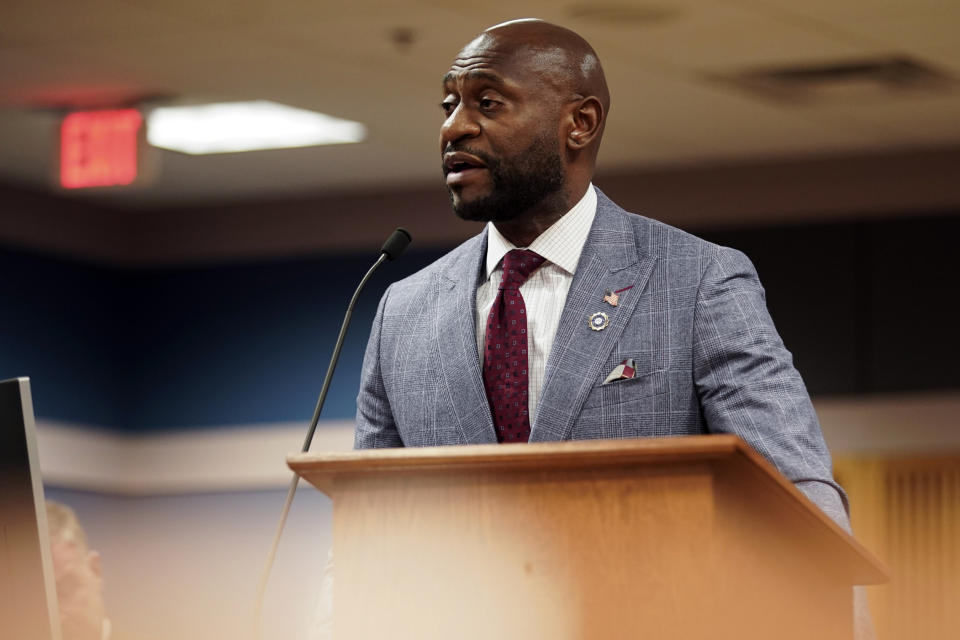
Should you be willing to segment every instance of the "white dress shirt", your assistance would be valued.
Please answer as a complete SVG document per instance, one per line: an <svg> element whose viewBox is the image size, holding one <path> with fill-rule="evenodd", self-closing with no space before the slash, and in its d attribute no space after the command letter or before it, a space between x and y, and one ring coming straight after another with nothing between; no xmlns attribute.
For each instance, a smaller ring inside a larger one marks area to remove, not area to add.
<svg viewBox="0 0 960 640"><path fill-rule="evenodd" d="M525 248L535 252L547 260L520 288L526 309L528 345L528 368L529 376L528 397L530 421L533 425L544 379L545 369L568 293L586 240L595 217L597 198L592 183L582 198L569 211ZM517 248L500 233L493 223L488 223L488 244L486 262L486 280L477 288L476 311L477 343L481 366L483 362L486 322L502 280L502 259L509 251Z"/></svg>

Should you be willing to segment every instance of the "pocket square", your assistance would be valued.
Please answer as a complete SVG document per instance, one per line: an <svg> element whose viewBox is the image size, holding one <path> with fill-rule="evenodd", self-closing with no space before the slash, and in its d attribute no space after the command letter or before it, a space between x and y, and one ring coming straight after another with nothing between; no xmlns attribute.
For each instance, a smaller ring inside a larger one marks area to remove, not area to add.
<svg viewBox="0 0 960 640"><path fill-rule="evenodd" d="M620 380L630 379L634 378L636 372L634 360L631 357L623 361L613 369L603 382L604 385Z"/></svg>

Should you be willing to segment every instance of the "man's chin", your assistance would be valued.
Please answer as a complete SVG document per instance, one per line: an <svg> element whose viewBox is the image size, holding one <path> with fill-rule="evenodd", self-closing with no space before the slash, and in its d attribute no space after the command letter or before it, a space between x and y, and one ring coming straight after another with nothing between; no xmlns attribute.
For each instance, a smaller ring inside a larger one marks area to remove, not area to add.
<svg viewBox="0 0 960 640"><path fill-rule="evenodd" d="M496 212L496 208L490 206L490 195L479 197L469 198L465 196L461 190L448 189L452 209L457 217L466 221L488 222L495 219Z"/></svg>
<svg viewBox="0 0 960 640"><path fill-rule="evenodd" d="M461 220L473 222L491 222L493 219L486 210L479 210L469 207L454 207L454 212Z"/></svg>

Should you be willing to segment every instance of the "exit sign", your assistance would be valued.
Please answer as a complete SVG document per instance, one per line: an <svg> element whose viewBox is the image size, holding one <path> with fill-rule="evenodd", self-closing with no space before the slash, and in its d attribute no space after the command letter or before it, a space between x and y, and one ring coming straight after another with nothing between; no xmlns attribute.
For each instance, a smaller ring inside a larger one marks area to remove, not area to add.
<svg viewBox="0 0 960 640"><path fill-rule="evenodd" d="M60 166L60 185L68 189L128 185L136 179L138 171L138 148L139 134L143 119L138 110L133 109L74 112L66 116L61 125Z"/></svg>

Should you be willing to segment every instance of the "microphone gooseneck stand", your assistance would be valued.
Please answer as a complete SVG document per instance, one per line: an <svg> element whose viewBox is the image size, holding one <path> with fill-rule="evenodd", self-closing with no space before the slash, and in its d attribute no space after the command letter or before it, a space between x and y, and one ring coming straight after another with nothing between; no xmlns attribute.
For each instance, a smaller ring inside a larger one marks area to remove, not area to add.
<svg viewBox="0 0 960 640"><path fill-rule="evenodd" d="M342 348L355 306L361 292L374 272L385 262L394 260L402 254L412 239L408 231L398 227L382 246L378 259L365 274L350 300L334 349L301 451L305 453L309 450ZM300 478L294 472L286 497L273 541L263 569L255 606L253 638L259 640L261 633L262 610L266 589L281 537Z"/></svg>

